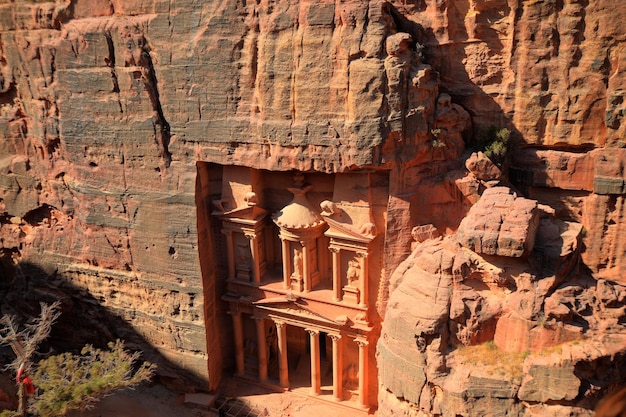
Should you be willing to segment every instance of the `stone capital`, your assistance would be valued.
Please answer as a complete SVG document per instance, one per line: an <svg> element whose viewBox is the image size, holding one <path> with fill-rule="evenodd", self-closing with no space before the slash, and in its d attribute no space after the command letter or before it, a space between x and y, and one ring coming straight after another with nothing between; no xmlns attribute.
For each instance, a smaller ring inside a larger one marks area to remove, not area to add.
<svg viewBox="0 0 626 417"><path fill-rule="evenodd" d="M340 339L341 341L342 336L339 334L328 334L328 335L333 341L334 342L339 342Z"/></svg>
<svg viewBox="0 0 626 417"><path fill-rule="evenodd" d="M369 341L365 339L360 338L356 338L355 341L359 346L361 348L363 348L369 345Z"/></svg>
<svg viewBox="0 0 626 417"><path fill-rule="evenodd" d="M320 331L316 329L312 329L309 328L305 329L306 332L313 336L319 335Z"/></svg>

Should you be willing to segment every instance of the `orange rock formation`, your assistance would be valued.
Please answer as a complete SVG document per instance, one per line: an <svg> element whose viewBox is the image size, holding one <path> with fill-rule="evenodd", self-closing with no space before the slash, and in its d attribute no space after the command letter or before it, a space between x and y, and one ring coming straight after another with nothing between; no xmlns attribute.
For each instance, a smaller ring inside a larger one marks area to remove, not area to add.
<svg viewBox="0 0 626 417"><path fill-rule="evenodd" d="M378 415L590 415L597 400L623 381L626 246L622 234L626 174L624 170L624 5L610 1L346 0L217 1L169 0L69 0L28 2L0 0L0 250L2 313L14 310L31 316L38 300L63 300L63 319L51 340L60 349L121 338L159 364L161 379L181 388L217 389L222 378L232 375L276 388L295 390L359 410L378 410ZM500 369L484 357L513 364Z"/></svg>

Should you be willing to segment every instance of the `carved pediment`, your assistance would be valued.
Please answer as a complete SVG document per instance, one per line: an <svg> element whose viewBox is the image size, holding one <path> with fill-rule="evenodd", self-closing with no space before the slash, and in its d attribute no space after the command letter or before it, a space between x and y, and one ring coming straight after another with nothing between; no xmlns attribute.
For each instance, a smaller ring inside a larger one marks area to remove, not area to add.
<svg viewBox="0 0 626 417"><path fill-rule="evenodd" d="M265 216L269 215L267 211L257 206L248 206L250 207L241 208L220 213L213 213L219 216L222 220L239 223L248 224L252 224L262 220Z"/></svg>
<svg viewBox="0 0 626 417"><path fill-rule="evenodd" d="M335 220L329 217L324 218L329 226L329 228L325 233L326 236L360 242L366 244L370 242L376 236L375 230L368 227L368 224L364 225L359 229L352 225L343 223ZM373 229L375 228L372 223Z"/></svg>
<svg viewBox="0 0 626 417"><path fill-rule="evenodd" d="M312 320L325 323L334 326L342 326L347 324L350 320L344 316L334 318L328 317L319 312L308 307L306 300L301 298L294 294L290 293L284 296L264 299L254 302L253 305L258 308L269 312L280 313L280 315L289 315L300 320Z"/></svg>

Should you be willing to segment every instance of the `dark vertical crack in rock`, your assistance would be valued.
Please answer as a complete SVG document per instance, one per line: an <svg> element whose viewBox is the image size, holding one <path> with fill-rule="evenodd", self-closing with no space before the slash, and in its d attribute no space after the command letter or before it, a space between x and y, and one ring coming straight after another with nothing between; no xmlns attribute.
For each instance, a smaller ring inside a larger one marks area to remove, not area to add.
<svg viewBox="0 0 626 417"><path fill-rule="evenodd" d="M113 85L112 92L119 93L120 91L118 79L115 67L116 64L115 59L115 52L114 45L110 31L105 31L104 35L106 39L108 50L108 56L104 58L105 63L111 70L111 74ZM120 105L120 112L121 110L121 102Z"/></svg>
<svg viewBox="0 0 626 417"><path fill-rule="evenodd" d="M141 54L141 61L140 63L143 68L142 75L143 82L150 99L152 107L155 113L155 138L159 147L160 155L164 160L166 167L169 167L172 157L169 151L169 144L171 136L169 124L165 118L160 100L158 88L158 82L155 73L151 56L145 47Z"/></svg>

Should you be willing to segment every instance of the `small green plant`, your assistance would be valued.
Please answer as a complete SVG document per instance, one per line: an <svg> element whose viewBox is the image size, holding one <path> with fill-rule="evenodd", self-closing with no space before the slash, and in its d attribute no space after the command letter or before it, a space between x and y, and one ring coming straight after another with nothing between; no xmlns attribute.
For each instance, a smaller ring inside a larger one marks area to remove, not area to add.
<svg viewBox="0 0 626 417"><path fill-rule="evenodd" d="M441 148L446 147L446 143L438 138L442 132L442 129L438 128L433 128L430 132L434 139L430 141L431 146L434 148Z"/></svg>
<svg viewBox="0 0 626 417"><path fill-rule="evenodd" d="M487 128L480 130L477 136L476 144L477 150L483 151L485 155L493 161L497 165L501 167L510 149L511 141L511 131L506 128L499 128L494 125L492 125Z"/></svg>
<svg viewBox="0 0 626 417"><path fill-rule="evenodd" d="M97 349L90 345L85 346L82 350L80 355L69 353L65 353L53 356L41 361L33 378L34 385L42 391L33 405L33 409L40 417L62 416L71 410L84 410L89 408L102 397L115 390L135 386L150 379L154 374L156 366L145 361L137 369L133 369L133 365L139 358L139 353L130 353L124 349L123 342L119 341L109 342L109 351Z"/></svg>
<svg viewBox="0 0 626 417"><path fill-rule="evenodd" d="M71 410L83 410L89 408L102 397L117 389L131 387L148 380L153 376L156 366L146 362L137 367L135 363L140 353L130 353L125 350L122 342L109 343L110 351L104 351L88 345L83 348L80 355L65 353L52 356L42 361L35 367L33 361L38 345L50 335L51 327L60 314L60 301L50 305L42 303L40 316L21 326L14 316L6 315L0 319L0 345L10 345L17 359L8 366L17 372L19 402L17 411L6 410L0 413L0 417L26 416L27 412L40 417L57 417L65 415Z"/></svg>

